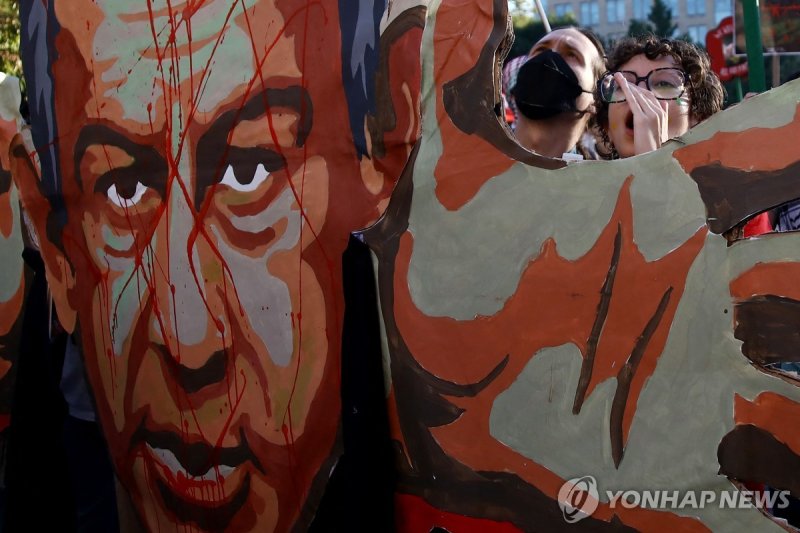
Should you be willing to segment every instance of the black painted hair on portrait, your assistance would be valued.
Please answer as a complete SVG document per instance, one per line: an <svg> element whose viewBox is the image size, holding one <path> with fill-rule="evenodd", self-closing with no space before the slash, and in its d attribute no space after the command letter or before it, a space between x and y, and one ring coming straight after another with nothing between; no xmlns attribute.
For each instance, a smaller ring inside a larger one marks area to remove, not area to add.
<svg viewBox="0 0 800 533"><path fill-rule="evenodd" d="M54 96L54 83L51 66L55 55L54 40L60 28L55 17L53 2L40 0L19 3L21 24L20 47L23 62L29 113L33 139L41 165L41 178L43 191L49 196L55 219L62 226L66 221L60 194L61 189L59 180L60 172L56 145L58 137L58 131L55 119Z"/></svg>
<svg viewBox="0 0 800 533"><path fill-rule="evenodd" d="M342 81L347 101L351 132L359 158L365 155L369 156L364 129L366 115L376 115L375 87L374 82L379 60L380 21L386 8L386 0L339 0L338 4L342 47L341 54Z"/></svg>

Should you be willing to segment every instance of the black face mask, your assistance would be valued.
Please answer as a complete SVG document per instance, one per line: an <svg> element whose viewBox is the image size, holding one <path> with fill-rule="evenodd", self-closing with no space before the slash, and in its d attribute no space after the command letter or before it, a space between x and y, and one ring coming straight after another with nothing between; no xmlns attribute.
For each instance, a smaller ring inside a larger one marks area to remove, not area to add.
<svg viewBox="0 0 800 533"><path fill-rule="evenodd" d="M576 99L584 92L591 93L580 86L576 75L560 54L551 50L545 50L525 63L519 70L516 83L511 93L520 112L526 117L532 120L539 120L549 118L565 112L584 114L585 110L577 110Z"/></svg>

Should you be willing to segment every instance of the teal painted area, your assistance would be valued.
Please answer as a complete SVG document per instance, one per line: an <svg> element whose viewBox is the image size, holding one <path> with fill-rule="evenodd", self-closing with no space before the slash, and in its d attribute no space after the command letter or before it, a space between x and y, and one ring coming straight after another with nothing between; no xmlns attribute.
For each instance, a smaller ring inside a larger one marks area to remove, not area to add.
<svg viewBox="0 0 800 533"><path fill-rule="evenodd" d="M112 230L110 226L104 224L101 230L103 240L106 245L109 246L115 250L121 252L129 249L134 244L134 237L130 234L126 234L122 235Z"/></svg>
<svg viewBox="0 0 800 533"><path fill-rule="evenodd" d="M229 2L210 2L192 16L190 29L178 11L174 24L166 17L157 17L152 21L134 22L123 20L122 16L146 9L145 4L126 1L106 2L103 6L108 16L103 25L98 28L93 45L95 60L112 62L101 75L101 81L110 86L104 96L112 97L120 102L124 110L124 116L142 123L149 123L147 104L156 102L163 94L162 84L173 86L175 74L170 74L170 69L175 69L181 80L189 80L192 70L199 84L203 72L209 67L203 90L204 100L213 99L215 95L229 95L232 88L252 78L253 72L252 46L250 37L232 21L244 10L255 4L255 0L237 4L227 26L222 26L230 8ZM206 43L189 54L184 54L175 62L170 56L170 51L200 41ZM158 45L164 58L159 62L153 44L153 28L160 39ZM224 38L214 49L219 33L224 32ZM214 65L225 65L216 75ZM186 125L176 121L177 129ZM209 102L210 108L219 102ZM153 11L158 12L158 6L153 6Z"/></svg>
<svg viewBox="0 0 800 533"><path fill-rule="evenodd" d="M3 259L3 267L0 271L0 302L8 301L17 291L21 282L24 264L21 254L24 248L18 193L13 184L8 194L10 195L11 214L13 221L11 234L7 239L0 236L0 255Z"/></svg>

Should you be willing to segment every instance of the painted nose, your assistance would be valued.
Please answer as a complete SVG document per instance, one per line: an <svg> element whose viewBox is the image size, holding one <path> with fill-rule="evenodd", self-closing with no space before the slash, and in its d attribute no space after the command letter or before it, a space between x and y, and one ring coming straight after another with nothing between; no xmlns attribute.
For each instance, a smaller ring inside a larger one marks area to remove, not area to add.
<svg viewBox="0 0 800 533"><path fill-rule="evenodd" d="M231 314L227 304L226 291L222 290L225 273L214 244L212 231L202 231L190 204L180 191L173 190L168 213L161 222L155 245L160 264L154 270L156 292L150 328L153 340L175 378L187 392L194 392L223 379L229 362L232 343L232 332L227 319Z"/></svg>

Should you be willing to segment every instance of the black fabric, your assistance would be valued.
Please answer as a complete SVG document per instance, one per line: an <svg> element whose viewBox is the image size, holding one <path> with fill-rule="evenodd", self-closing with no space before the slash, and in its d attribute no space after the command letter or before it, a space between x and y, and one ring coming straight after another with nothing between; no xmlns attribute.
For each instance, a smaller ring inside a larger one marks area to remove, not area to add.
<svg viewBox="0 0 800 533"><path fill-rule="evenodd" d="M789 505L785 508L779 508L776 506L773 510L774 517L785 519L792 526L796 528L800 528L800 500L789 495L790 496L786 496ZM775 501L782 501L779 499Z"/></svg>
<svg viewBox="0 0 800 533"><path fill-rule="evenodd" d="M343 325L341 378L342 424L344 452L334 471L310 529L314 533L345 532L388 532L394 530L393 496L396 480L388 420L382 363L377 299L372 261L368 246L352 236L349 245L343 256L343 271L345 310Z"/></svg>
<svg viewBox="0 0 800 533"><path fill-rule="evenodd" d="M59 384L66 335L62 334L52 343L49 336L49 304L43 263L38 253L27 248L23 253L24 261L34 272L25 307L16 384L8 433L7 463L5 477L7 499L4 532L51 531L74 532L73 503L69 486L66 461L62 438L62 430L66 413L66 406L60 393Z"/></svg>
<svg viewBox="0 0 800 533"><path fill-rule="evenodd" d="M532 120L540 120L552 117L565 112L580 113L576 105L576 100L584 91L580 85L575 73L559 53L551 50L545 50L527 61L519 70L515 85L512 89L511 93L520 112L526 117Z"/></svg>
<svg viewBox="0 0 800 533"><path fill-rule="evenodd" d="M97 423L83 420L67 415L65 421L63 433L66 454L68 459L70 486L75 504L75 512L76 532L81 533L115 533L119 531L119 522L117 508L115 483L113 469L106 442Z"/></svg>

